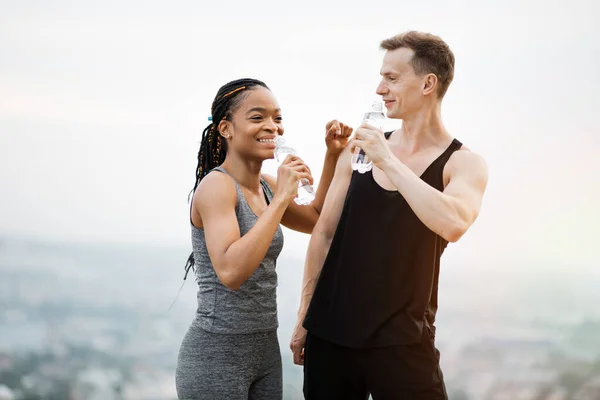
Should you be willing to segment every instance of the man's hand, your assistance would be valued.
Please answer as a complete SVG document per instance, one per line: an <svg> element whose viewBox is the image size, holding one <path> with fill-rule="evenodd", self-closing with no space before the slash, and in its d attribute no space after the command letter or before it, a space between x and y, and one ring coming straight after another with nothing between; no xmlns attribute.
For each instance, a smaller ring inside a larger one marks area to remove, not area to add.
<svg viewBox="0 0 600 400"><path fill-rule="evenodd" d="M349 140L350 135L352 134L353 128L337 121L338 120L331 120L326 125L326 138L325 138L327 149L327 154L328 154L337 158L341 153L346 146Z"/></svg>
<svg viewBox="0 0 600 400"><path fill-rule="evenodd" d="M352 154L356 151L356 147L360 147L372 161L374 165L381 169L384 162L394 156L389 147L383 131L373 127L365 123L363 123L357 130L354 138L351 144L351 149Z"/></svg>
<svg viewBox="0 0 600 400"><path fill-rule="evenodd" d="M304 351L306 340L307 335L307 331L302 325L303 317L299 317L290 342L290 348L293 353L293 360L294 364L299 365L304 365Z"/></svg>

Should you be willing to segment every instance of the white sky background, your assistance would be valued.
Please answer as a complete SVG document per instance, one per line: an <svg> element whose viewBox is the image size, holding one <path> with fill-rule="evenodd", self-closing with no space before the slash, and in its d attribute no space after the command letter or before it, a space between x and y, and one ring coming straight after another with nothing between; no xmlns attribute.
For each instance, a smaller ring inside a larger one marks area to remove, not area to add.
<svg viewBox="0 0 600 400"><path fill-rule="evenodd" d="M29 2L0 0L0 234L72 241L126 242L189 245L187 195L193 184L198 146L216 90L224 83L240 77L256 77L269 84L283 109L286 135L318 177L325 149L323 138L325 122L335 117L356 127L373 98L383 54L378 48L380 40L412 28L437 33L449 43L457 58L455 79L444 101L443 116L449 131L488 161L491 177L480 218L460 243L452 246L449 257L459 262L520 269L525 263L538 265L543 269L558 266L586 269L599 266L595 257L600 233L599 124L595 115L600 108L600 29L597 25L599 6L592 1L537 1L365 2L350 5L346 2L217 2L77 1ZM287 249L303 255L308 237L286 232ZM389 129L398 126L397 121L389 121Z"/></svg>

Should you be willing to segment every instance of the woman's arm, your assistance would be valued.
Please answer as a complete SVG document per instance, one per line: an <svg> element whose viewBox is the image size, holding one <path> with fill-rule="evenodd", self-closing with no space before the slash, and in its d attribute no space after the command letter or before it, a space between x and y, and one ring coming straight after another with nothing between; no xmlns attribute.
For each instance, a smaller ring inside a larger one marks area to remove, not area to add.
<svg viewBox="0 0 600 400"><path fill-rule="evenodd" d="M296 193L299 180L310 178L310 174L305 172L305 168L290 155L278 169L278 180L280 184L265 212L261 214L254 226L245 234L241 236L235 210L237 202L237 192L233 180L227 175L220 173L212 173L207 175L198 186L192 204L192 213L200 217L205 236L206 244L211 261L218 277L225 286L233 290L239 289L258 267L264 258L288 205Z"/></svg>
<svg viewBox="0 0 600 400"><path fill-rule="evenodd" d="M320 215L328 191L333 178L336 166L339 156L346 146L352 132L352 128L335 120L332 120L326 124L326 140L327 150L321 176L314 200L309 205L299 205L294 202L290 202L283 216L281 223L290 229L305 233L311 233ZM265 175L263 177L275 191L277 187L277 182L275 178L271 176Z"/></svg>

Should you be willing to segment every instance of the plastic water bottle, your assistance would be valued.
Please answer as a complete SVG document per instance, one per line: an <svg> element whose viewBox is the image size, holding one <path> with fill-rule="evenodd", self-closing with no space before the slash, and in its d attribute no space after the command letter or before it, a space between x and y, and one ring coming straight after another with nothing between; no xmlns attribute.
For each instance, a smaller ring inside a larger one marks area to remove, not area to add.
<svg viewBox="0 0 600 400"><path fill-rule="evenodd" d="M378 129L383 129L385 121L385 114L383 111L383 104L379 101L375 101L372 105L371 111L364 114L363 123L366 123ZM353 155L351 159L351 163L352 169L360 173L364 173L371 170L373 163L361 148L356 147Z"/></svg>
<svg viewBox="0 0 600 400"><path fill-rule="evenodd" d="M315 197L315 193L314 189L307 179L301 179L299 183L298 192L298 196L294 200L297 204L302 205L307 205L311 203ZM277 136L275 140L275 157L280 164L289 154L296 155L296 151L291 147L285 145L285 139L281 136Z"/></svg>

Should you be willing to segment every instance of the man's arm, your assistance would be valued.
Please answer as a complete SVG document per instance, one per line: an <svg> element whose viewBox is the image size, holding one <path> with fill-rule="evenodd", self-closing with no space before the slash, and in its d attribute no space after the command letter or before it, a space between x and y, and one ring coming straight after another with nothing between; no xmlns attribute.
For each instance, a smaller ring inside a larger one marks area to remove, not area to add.
<svg viewBox="0 0 600 400"><path fill-rule="evenodd" d="M308 246L304 269L301 297L297 323L291 340L290 347L294 356L294 364L303 365L303 357L302 352L306 339L306 331L302 326L303 321L312 297L318 279L329 250L334 235L341 216L352 173L350 162L351 156L349 145L339 157L334 176L322 209L321 214L315 226Z"/></svg>
<svg viewBox="0 0 600 400"><path fill-rule="evenodd" d="M397 158L392 155L383 159L380 167L386 174L393 184L406 200L419 219L431 230L450 242L456 242L468 229L476 219L479 213L484 192L486 188L488 176L487 166L482 157L468 150L458 150L452 155L445 168L445 174L449 179L443 193L432 187L421 179Z"/></svg>

